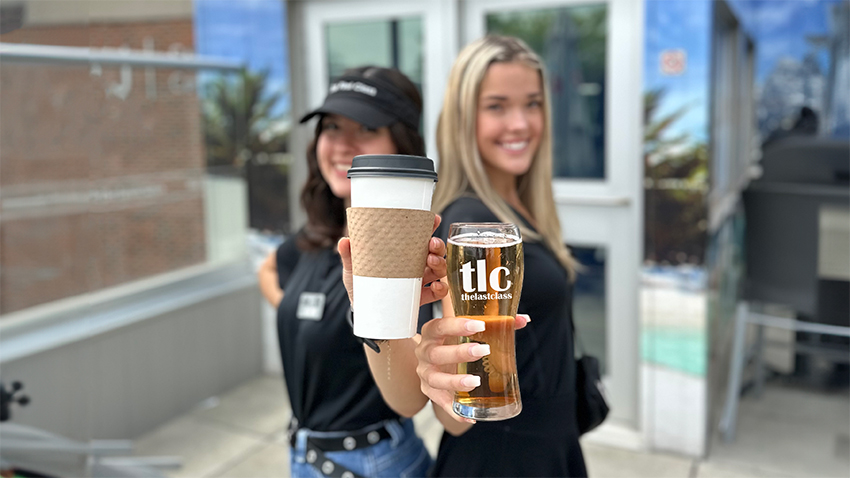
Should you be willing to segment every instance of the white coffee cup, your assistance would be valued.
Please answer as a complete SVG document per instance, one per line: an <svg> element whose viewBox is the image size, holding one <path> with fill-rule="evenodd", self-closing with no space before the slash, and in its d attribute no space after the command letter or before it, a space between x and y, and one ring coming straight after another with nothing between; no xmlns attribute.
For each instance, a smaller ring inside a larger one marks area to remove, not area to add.
<svg viewBox="0 0 850 478"><path fill-rule="evenodd" d="M395 155L364 155L355 157L347 176L351 179L351 207L423 211L430 212L432 196L437 177L432 160L417 156ZM359 275L355 266L354 285L354 334L360 337L374 339L397 339L413 337L416 333L422 284L421 271L418 278L408 277L378 277Z"/></svg>

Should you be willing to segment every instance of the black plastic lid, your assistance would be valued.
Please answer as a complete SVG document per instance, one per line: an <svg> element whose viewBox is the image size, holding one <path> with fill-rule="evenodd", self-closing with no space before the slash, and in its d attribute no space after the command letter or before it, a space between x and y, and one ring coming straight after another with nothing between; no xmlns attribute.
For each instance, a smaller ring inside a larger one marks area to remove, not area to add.
<svg viewBox="0 0 850 478"><path fill-rule="evenodd" d="M434 169L434 164L432 160L426 157L407 155L361 155L355 157L347 175L348 178L361 177L407 177L431 179L437 182L437 174Z"/></svg>

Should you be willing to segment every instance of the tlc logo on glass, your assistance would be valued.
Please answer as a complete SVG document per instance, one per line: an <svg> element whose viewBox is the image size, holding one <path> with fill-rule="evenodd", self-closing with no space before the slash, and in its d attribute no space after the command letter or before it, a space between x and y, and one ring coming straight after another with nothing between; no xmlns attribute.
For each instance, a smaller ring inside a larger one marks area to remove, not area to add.
<svg viewBox="0 0 850 478"><path fill-rule="evenodd" d="M510 289L512 285L510 277L510 271L507 267L499 266L487 273L486 262L485 258L475 261L475 267L472 261L464 263L460 270L462 278L462 286L465 293L461 294L461 300L495 300L512 299L512 292L502 293ZM501 277L505 276L505 285L501 286ZM496 291L495 293L488 293L488 280L489 279L489 289Z"/></svg>

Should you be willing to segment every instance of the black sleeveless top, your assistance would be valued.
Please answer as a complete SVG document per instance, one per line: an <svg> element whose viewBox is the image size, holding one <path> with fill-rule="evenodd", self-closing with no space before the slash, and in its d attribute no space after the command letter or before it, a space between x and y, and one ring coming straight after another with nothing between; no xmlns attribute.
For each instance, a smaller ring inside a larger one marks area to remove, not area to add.
<svg viewBox="0 0 850 478"><path fill-rule="evenodd" d="M276 255L280 286L284 291L284 297L278 307L277 321L279 342L285 379L294 417L298 420L299 426L317 431L343 431L356 430L386 419L396 419L400 417L386 405L372 377L362 345L355 337L347 319L350 302L342 280L342 267L339 255L332 248L308 253L299 251L296 246L296 237L292 237L279 247ZM299 317L298 310L301 297L305 294L324 294L325 302L319 320Z"/></svg>
<svg viewBox="0 0 850 478"><path fill-rule="evenodd" d="M442 438L433 476L455 477L586 476L586 470L578 439L579 435L575 417L576 372L570 323L572 311L572 289L567 273L554 255L543 243L523 240L525 272L518 312L530 315L533 321L516 333L517 364L523 410L519 416L504 421L475 423L469 431L456 438L445 432ZM446 241L450 223L457 222L501 222L478 198L464 196L454 201L442 212L442 223L434 235ZM420 326L432 317L432 309L426 305L420 312Z"/></svg>

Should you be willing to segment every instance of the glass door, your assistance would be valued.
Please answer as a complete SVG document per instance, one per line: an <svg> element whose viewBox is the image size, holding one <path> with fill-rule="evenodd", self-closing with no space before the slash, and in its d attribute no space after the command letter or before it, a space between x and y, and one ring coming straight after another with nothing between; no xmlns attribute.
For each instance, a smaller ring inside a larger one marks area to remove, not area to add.
<svg viewBox="0 0 850 478"><path fill-rule="evenodd" d="M519 36L536 49L548 66L553 106L555 161L554 191L565 238L578 259L586 266L576 286L576 324L587 349L601 359L613 412L606 428L616 428L616 440L625 446L639 442L639 416L639 269L643 248L642 141L643 2L628 0L441 0L353 1L331 0L294 3L304 12L301 18L305 110L321 103L331 78L346 68L365 63L398 67L420 85L424 103L423 132L430 157L436 158L435 131L448 72L461 46L489 32Z"/></svg>
<svg viewBox="0 0 850 478"><path fill-rule="evenodd" d="M390 2L378 1L338 1L305 2L304 9L306 88L310 105L317 105L321 103L331 79L339 75L347 68L369 64L397 68L418 85L424 102L422 130L429 156L435 159L436 151L434 136L445 83L457 46L444 31L456 24L452 1L440 0L426 2L406 0Z"/></svg>
<svg viewBox="0 0 850 478"><path fill-rule="evenodd" d="M575 256L585 267L576 284L575 307L576 326L586 349L601 359L604 377L612 408L608 429L619 427L627 433L639 429L639 267L642 249L641 150L641 85L642 23L642 3L626 0L531 0L520 3L510 0L470 0L464 3L464 25L462 38L465 44L489 32L520 37L540 55L547 66L553 111L554 189L564 236Z"/></svg>

